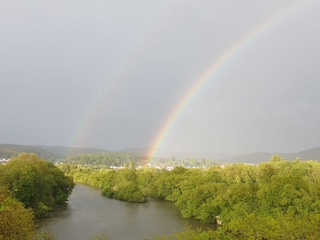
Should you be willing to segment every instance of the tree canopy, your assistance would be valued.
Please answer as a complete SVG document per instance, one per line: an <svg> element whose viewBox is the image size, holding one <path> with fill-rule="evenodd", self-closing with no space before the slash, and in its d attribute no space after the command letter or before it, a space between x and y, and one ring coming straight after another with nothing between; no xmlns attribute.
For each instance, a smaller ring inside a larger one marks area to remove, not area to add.
<svg viewBox="0 0 320 240"><path fill-rule="evenodd" d="M0 168L0 186L6 186L8 190L12 193L12 197L23 203L26 208L31 208L37 218L45 216L51 211L54 206L65 202L70 194L74 186L74 183L71 177L65 176L64 173L51 163L39 158L37 155L33 154L21 153L16 158L12 158L10 162Z"/></svg>
<svg viewBox="0 0 320 240"><path fill-rule="evenodd" d="M8 189L0 185L0 240L13 240L28 239L32 239L33 234L35 226L34 221L34 217L33 213L31 209L26 209L22 203L12 197L12 195Z"/></svg>
<svg viewBox="0 0 320 240"><path fill-rule="evenodd" d="M88 168L74 165L62 166L68 170L68 174L74 176L75 181L87 184L101 188L105 196L131 202L139 202L143 199L151 198L164 199L173 202L180 211L183 217L197 219L203 222L220 225L212 236L216 239L320 239L320 165L318 161L302 161L298 160L290 161L284 160L278 156L274 156L269 161L258 165L238 164L232 164L224 166L214 166L208 169L189 169L181 167L177 167L172 171L149 168L135 169L131 167L117 170Z"/></svg>

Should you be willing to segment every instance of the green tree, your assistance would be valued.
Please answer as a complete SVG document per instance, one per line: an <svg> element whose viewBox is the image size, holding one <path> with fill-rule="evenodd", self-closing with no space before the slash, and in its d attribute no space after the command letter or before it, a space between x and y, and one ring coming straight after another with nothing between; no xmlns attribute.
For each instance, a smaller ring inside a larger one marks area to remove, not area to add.
<svg viewBox="0 0 320 240"><path fill-rule="evenodd" d="M34 217L31 209L24 208L23 204L12 197L11 193L8 189L4 187L0 187L0 240L31 240L33 235L35 226L34 221Z"/></svg>
<svg viewBox="0 0 320 240"><path fill-rule="evenodd" d="M14 198L20 201L28 208L33 208L36 217L42 217L47 215L55 205L65 202L70 194L74 186L72 178L64 175L63 172L58 169L51 163L45 161L39 158L34 154L21 153L18 157L14 158L6 165L0 169L2 172L0 179L0 185L5 185L12 193Z"/></svg>

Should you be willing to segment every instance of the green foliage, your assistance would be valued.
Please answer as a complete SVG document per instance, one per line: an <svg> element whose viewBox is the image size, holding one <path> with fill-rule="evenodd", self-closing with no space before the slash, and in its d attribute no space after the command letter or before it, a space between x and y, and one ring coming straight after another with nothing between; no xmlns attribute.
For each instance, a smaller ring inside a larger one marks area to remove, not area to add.
<svg viewBox="0 0 320 240"><path fill-rule="evenodd" d="M171 158L163 157L155 157L149 162L150 166L156 167L165 168L169 166L174 168L176 167L195 168L206 168L211 167L217 165L217 163L213 160L209 159L205 159L185 158L181 158L169 157Z"/></svg>
<svg viewBox="0 0 320 240"><path fill-rule="evenodd" d="M34 154L28 154L24 153L13 159L10 162L0 169L0 185L5 185L12 193L13 197L22 202L26 208L32 208L37 218L47 216L55 205L65 202L70 194L74 186L72 178L64 175L64 173L51 163L45 161L39 158Z"/></svg>
<svg viewBox="0 0 320 240"><path fill-rule="evenodd" d="M176 232L167 236L166 235L160 236L152 236L144 239L147 240L208 240L213 239L214 233L214 231L210 229L204 231L204 230L200 228L194 229L186 225L183 231Z"/></svg>
<svg viewBox="0 0 320 240"><path fill-rule="evenodd" d="M73 177L74 181L79 183L86 184L96 187L102 188L102 194L107 197L125 201L130 202L145 202L148 190L145 190L148 188L142 188L143 185L141 176L134 167L133 165L127 167L122 169L117 170L107 169L94 169L90 167L74 166L69 165L69 168L63 167L65 165L61 165L60 168L68 169L69 175Z"/></svg>
<svg viewBox="0 0 320 240"><path fill-rule="evenodd" d="M65 163L69 164L73 164L92 167L97 168L108 168L129 166L132 162L137 166L145 166L148 161L150 166L155 166L164 168L167 167L177 167L181 166L191 168L199 168L215 166L216 162L212 160L206 159L180 158L182 159L172 158L155 158L149 161L149 156L141 154L130 153L116 152L101 152L97 153L75 154L67 157Z"/></svg>
<svg viewBox="0 0 320 240"><path fill-rule="evenodd" d="M319 224L320 216L311 214L305 215L278 214L274 217L269 215L254 213L248 213L242 210L242 215L233 215L230 221L227 222L215 232L215 239L266 239L278 240L287 239L319 239L320 235L320 231Z"/></svg>
<svg viewBox="0 0 320 240"><path fill-rule="evenodd" d="M216 231L210 231L210 236L206 235L208 231L199 232L188 229L183 232L168 236L157 237L154 239L200 239L201 234L208 238L223 239L320 239L320 164L316 161L302 161L298 159L291 161L287 161L278 156L273 156L269 162L256 165L236 164L228 165L224 167L214 166L208 169L189 169L178 167L171 171L145 168L136 169L132 166L124 169L114 170L87 168L72 165L65 167L72 176L80 182L100 187L106 196L131 202L144 200L148 197L172 201L185 218L194 218L206 223L217 223L221 224Z"/></svg>
<svg viewBox="0 0 320 240"><path fill-rule="evenodd" d="M30 239L32 238L35 226L34 221L34 217L31 209L24 208L23 204L12 197L10 191L6 188L0 186L0 240L19 240Z"/></svg>
<svg viewBox="0 0 320 240"><path fill-rule="evenodd" d="M126 169L122 169L115 172L115 178L113 182L112 180L112 185L109 186L109 188L105 187L103 193L107 196L111 196L116 199L125 201L130 202L143 202L147 201L142 191L139 187L139 184L136 171L134 168L124 168Z"/></svg>
<svg viewBox="0 0 320 240"><path fill-rule="evenodd" d="M89 166L98 166L103 167L101 166L109 167L113 166L114 167L118 167L128 165L133 162L137 165L143 165L147 158L147 156L145 156L137 154L128 153L114 152L101 152L103 153L98 153L82 154L74 155L67 157L65 163L70 164L75 164Z"/></svg>

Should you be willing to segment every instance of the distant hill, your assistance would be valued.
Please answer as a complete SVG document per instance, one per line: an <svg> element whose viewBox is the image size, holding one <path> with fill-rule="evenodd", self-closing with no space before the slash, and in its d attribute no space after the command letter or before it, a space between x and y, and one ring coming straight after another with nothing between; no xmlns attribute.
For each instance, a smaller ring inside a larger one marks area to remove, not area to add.
<svg viewBox="0 0 320 240"><path fill-rule="evenodd" d="M295 153L283 154L283 157L286 157L292 159L300 158L302 160L316 160L320 161L320 147L315 147L317 148L313 148ZM281 154L278 155L282 156Z"/></svg>
<svg viewBox="0 0 320 240"><path fill-rule="evenodd" d="M59 156L64 157L71 155L85 154L89 153L108 152L107 150L95 148L79 147L75 147L57 146L45 146L39 145L41 146L36 146L38 147Z"/></svg>
<svg viewBox="0 0 320 240"><path fill-rule="evenodd" d="M0 157L3 158L11 158L16 156L20 153L24 152L29 153L34 153L38 155L41 158L45 159L49 161L53 161L61 157L61 156L57 154L46 150L40 147L34 146L23 145L7 144L0 144Z"/></svg>
<svg viewBox="0 0 320 240"><path fill-rule="evenodd" d="M279 155L283 158L287 160L293 160L299 158L302 160L316 160L320 161L320 147L314 148L294 153L278 153L258 152L236 155L220 155L208 153L194 152L190 151L178 152L162 150L161 149L157 151L157 157L174 157L179 159L186 158L190 158L201 159L203 158L217 161L221 164L242 163L254 163L256 164L262 162L266 162L270 160L273 155ZM151 152L151 148L127 148L118 152L124 152L145 155Z"/></svg>
<svg viewBox="0 0 320 240"><path fill-rule="evenodd" d="M29 153L34 153L38 155L39 157L47 160L50 161L60 160L70 155L75 155L79 154L88 153L107 152L106 150L94 148L79 148L75 147L53 146L48 146L34 145L36 146L28 145L5 144L0 144L0 158L11 158L16 156L20 153L24 152Z"/></svg>
<svg viewBox="0 0 320 240"><path fill-rule="evenodd" d="M261 152L245 154L241 155L237 155L230 158L218 159L219 162L224 163L256 163L265 162L271 159L272 155L278 155L282 157L283 159L288 160L294 160L298 158L302 160L316 160L320 161L320 147L316 147L318 148L313 148L306 150L294 153L273 153Z"/></svg>
<svg viewBox="0 0 320 240"><path fill-rule="evenodd" d="M217 155L208 153L194 152L190 151L178 152L162 150L161 149L157 151L157 157L174 157L177 159L189 158L213 160L221 164L234 163L258 163L267 161L274 155L278 155L287 160L292 160L299 158L302 160L316 160L320 161L320 147L319 147L293 153L275 153L259 152L237 155L232 156L224 155ZM99 153L109 153L112 151L96 148L90 148L58 146L28 145L4 144L0 144L0 158L12 158L22 152L33 153L37 154L41 158L45 159L49 161L64 160L69 156L82 154ZM144 148L126 148L116 152L137 154L144 156L151 152L151 148L146 147Z"/></svg>

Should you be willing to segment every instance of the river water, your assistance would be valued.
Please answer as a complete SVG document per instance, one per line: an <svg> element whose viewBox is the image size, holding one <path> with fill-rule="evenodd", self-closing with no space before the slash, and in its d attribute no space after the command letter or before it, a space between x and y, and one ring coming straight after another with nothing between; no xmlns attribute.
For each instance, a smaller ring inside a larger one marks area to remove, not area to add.
<svg viewBox="0 0 320 240"><path fill-rule="evenodd" d="M59 207L50 218L42 220L38 223L46 230L50 231L60 240L88 240L96 235L106 234L110 240L126 240L131 239L138 240L142 240L147 237L158 235L170 234L182 230L186 223L192 227L201 227L205 229L211 225L201 224L199 221L183 219L178 211L172 203L166 201L150 200L146 203L129 203L107 198L101 195L101 190L83 185L76 185L69 199L69 203Z"/></svg>

